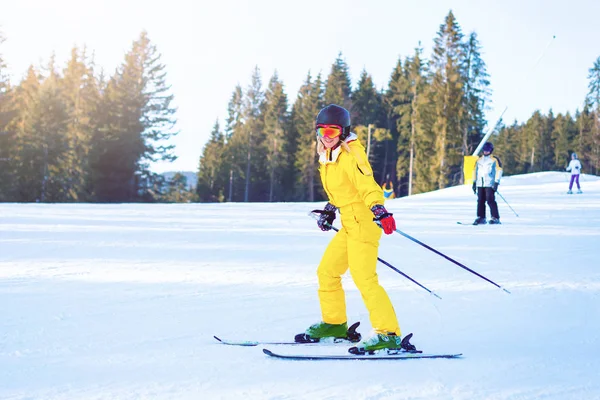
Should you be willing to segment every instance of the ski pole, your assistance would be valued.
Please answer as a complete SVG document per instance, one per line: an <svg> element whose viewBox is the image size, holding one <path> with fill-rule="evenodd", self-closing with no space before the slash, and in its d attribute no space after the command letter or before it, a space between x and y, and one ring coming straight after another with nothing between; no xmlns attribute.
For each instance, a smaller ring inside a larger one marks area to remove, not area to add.
<svg viewBox="0 0 600 400"><path fill-rule="evenodd" d="M501 194L501 193L497 191L496 193L500 196L503 200L513 212L518 218L519 216L506 200Z"/></svg>
<svg viewBox="0 0 600 400"><path fill-rule="evenodd" d="M429 289L412 278L395 267L386 261L377 256L377 260L390 268L406 278L420 287L439 299L442 298L434 292ZM319 218L315 215L315 211L321 211L319 210L314 210L308 214L315 219ZM331 227L334 231L339 232L339 229L330 224L326 224Z"/></svg>
<svg viewBox="0 0 600 400"><path fill-rule="evenodd" d="M395 232L426 248L431 251L443 257L449 261L468 271L477 276L489 282L495 286L510 294L510 292L506 289L491 280L480 274L467 267L461 263L453 259L437 250L433 248L413 237L403 232L396 228Z"/></svg>

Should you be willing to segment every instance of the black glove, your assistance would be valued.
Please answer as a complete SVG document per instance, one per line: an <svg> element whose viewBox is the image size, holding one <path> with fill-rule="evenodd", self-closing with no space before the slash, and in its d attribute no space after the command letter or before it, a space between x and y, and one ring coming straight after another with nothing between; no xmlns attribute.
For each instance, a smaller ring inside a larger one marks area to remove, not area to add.
<svg viewBox="0 0 600 400"><path fill-rule="evenodd" d="M494 182L496 183L493 183L492 187L495 193L496 191L497 193L499 183L498 182Z"/></svg>
<svg viewBox="0 0 600 400"><path fill-rule="evenodd" d="M475 195L476 193L477 195L476 182L473 182L472 187L472 189Z"/></svg>
<svg viewBox="0 0 600 400"><path fill-rule="evenodd" d="M320 215L319 220L318 218L317 224L322 231L328 231L332 229L332 225L336 217L336 212L337 208L333 205L331 203L327 203L323 210L313 210L312 212Z"/></svg>

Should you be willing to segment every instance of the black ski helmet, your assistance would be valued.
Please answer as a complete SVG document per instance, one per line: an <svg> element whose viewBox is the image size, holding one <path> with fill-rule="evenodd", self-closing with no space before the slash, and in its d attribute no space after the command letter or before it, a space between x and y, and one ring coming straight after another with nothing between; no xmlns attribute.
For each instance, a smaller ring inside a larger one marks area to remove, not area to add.
<svg viewBox="0 0 600 400"><path fill-rule="evenodd" d="M330 104L322 109L318 114L316 120L316 125L337 125L342 127L342 133L340 137L342 141L346 139L350 133L350 126L351 124L350 113L344 108L335 104Z"/></svg>
<svg viewBox="0 0 600 400"><path fill-rule="evenodd" d="M494 148L493 144L491 142L487 142L483 145L482 150L484 152L486 152L487 151L491 153L493 152Z"/></svg>

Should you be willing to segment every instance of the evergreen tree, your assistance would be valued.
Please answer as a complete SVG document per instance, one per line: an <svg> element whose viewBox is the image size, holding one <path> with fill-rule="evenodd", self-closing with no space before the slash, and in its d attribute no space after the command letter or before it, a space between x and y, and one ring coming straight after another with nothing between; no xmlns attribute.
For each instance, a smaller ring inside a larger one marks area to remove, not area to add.
<svg viewBox="0 0 600 400"><path fill-rule="evenodd" d="M227 170L225 170L224 158L225 138L220 129L218 119L214 125L209 141L205 146L200 161L196 191L200 202L216 202L224 200L224 192L227 181Z"/></svg>
<svg viewBox="0 0 600 400"><path fill-rule="evenodd" d="M472 32L465 44L464 81L464 103L465 115L463 121L461 121L463 131L462 150L462 155L464 156L472 154L476 147L481 141L486 124L485 113L490 96L489 81L489 77L485 63L481 57L481 47L475 32Z"/></svg>
<svg viewBox="0 0 600 400"><path fill-rule="evenodd" d="M170 138L177 133L172 130L175 124L174 114L176 110L170 105L174 97L169 94L170 88L166 83L165 66L160 62L161 57L156 48L149 40L146 32L142 32L139 39L134 42L132 48L126 55L123 63L110 80L104 94L104 105L109 109L107 121L94 137L99 141L93 145L97 148L94 155L94 165L95 187L97 199L101 201L137 201L141 199L152 200L149 191L156 176L148 170L150 162L159 161L172 161L176 158L172 153L173 146L164 144Z"/></svg>
<svg viewBox="0 0 600 400"><path fill-rule="evenodd" d="M37 127L40 98L40 90L42 78L34 68L30 66L25 77L16 88L13 99L17 115L9 124L8 131L14 133L14 146L8 162L9 170L13 172L13 176L18 177L18 182L14 182L14 194L13 201L26 202L39 201L41 197L41 183L44 175L45 165L45 143L40 140L34 132Z"/></svg>
<svg viewBox="0 0 600 400"><path fill-rule="evenodd" d="M171 203L189 203L195 200L194 193L188 189L187 184L187 178L181 173L177 172L167 183L167 188L164 194L160 198L162 202Z"/></svg>
<svg viewBox="0 0 600 400"><path fill-rule="evenodd" d="M577 134L577 128L575 122L569 113L565 115L559 114L554 121L551 137L554 153L552 169L564 170L566 167L565 162L570 159L570 155L572 151L575 138Z"/></svg>
<svg viewBox="0 0 600 400"><path fill-rule="evenodd" d="M295 166L298 174L296 184L296 199L299 201L315 201L322 200L324 197L322 192L314 188L321 188L318 170L318 163L316 149L316 143L315 122L317 114L324 106L324 99L323 83L319 74L313 82L310 72L306 78L305 82L298 92L298 95L292 109L292 117L293 133L297 138L297 149L295 155Z"/></svg>
<svg viewBox="0 0 600 400"><path fill-rule="evenodd" d="M61 83L63 99L67 108L68 117L67 138L67 144L69 148L68 159L68 178L66 190L71 194L71 199L80 201L91 199L91 185L89 161L90 145L93 134L99 123L96 118L101 95L99 83L94 75L93 61L88 65L85 49L81 52L76 48L72 48L71 58L63 72Z"/></svg>
<svg viewBox="0 0 600 400"><path fill-rule="evenodd" d="M240 85L237 85L228 104L228 115L226 119L225 134L224 163L224 167L228 174L228 180L226 192L227 194L226 201L240 201L243 197L243 190L244 186L241 179L244 171L241 161L244 155L245 143L243 140L243 91Z"/></svg>
<svg viewBox="0 0 600 400"><path fill-rule="evenodd" d="M270 81L266 91L265 98L263 115L264 121L263 121L265 140L265 149L267 156L267 166L269 177L269 189L268 202L281 201L287 197L286 192L290 193L291 187L288 182L293 182L293 165L291 161L295 149L293 145L294 141L289 137L289 119L287 110L288 106L287 99L283 85L279 80L277 73L275 72Z"/></svg>
<svg viewBox="0 0 600 400"><path fill-rule="evenodd" d="M435 146L436 154L431 163L430 172L436 179L438 188L442 188L459 183L462 175L463 135L461 124L465 116L464 103L464 73L463 69L465 56L461 29L451 10L440 28L434 42L434 48L431 62L432 70L432 87L430 93L435 115L435 121L433 128L436 138Z"/></svg>
<svg viewBox="0 0 600 400"><path fill-rule="evenodd" d="M324 96L325 104L336 104L345 108L350 111L352 109L351 94L351 80L349 74L349 68L346 62L342 58L342 54L340 53L332 65L331 70L326 83ZM355 118L352 114L351 119Z"/></svg>
<svg viewBox="0 0 600 400"><path fill-rule="evenodd" d="M14 172L11 167L10 159L14 151L14 135L7 129L14 115L11 96L11 87L7 72L7 66L2 55L1 46L5 40L2 31L0 31L0 201L9 201L14 199L15 182L16 178Z"/></svg>
<svg viewBox="0 0 600 400"><path fill-rule="evenodd" d="M590 116L593 121L593 129L590 137L589 144L588 163L592 168L590 172L597 174L600 170L600 57L598 57L593 66L589 69L589 73L588 77L589 81L588 88L589 89L586 101L591 111Z"/></svg>
<svg viewBox="0 0 600 400"><path fill-rule="evenodd" d="M503 171L505 175L511 175L521 173L522 163L518 160L520 160L519 142L522 131L522 127L516 121L510 126L503 126L502 121L498 125L500 129L498 135L494 138L495 148L495 153L501 154L501 158L503 167Z"/></svg>
<svg viewBox="0 0 600 400"><path fill-rule="evenodd" d="M588 173L597 174L597 172L592 161L594 157L592 152L594 131L594 121L595 115L591 110L591 106L587 100L582 111L577 113L576 123L577 129L577 135L573 142L572 150L576 151L582 164L582 169Z"/></svg>
<svg viewBox="0 0 600 400"><path fill-rule="evenodd" d="M267 196L266 162L265 141L263 130L262 110L264 102L264 93L262 89L262 82L259 68L255 67L244 101L243 116L244 123L243 130L247 145L246 150L247 157L246 161L244 201L265 201ZM251 183L254 186L252 195L251 193Z"/></svg>
<svg viewBox="0 0 600 400"><path fill-rule="evenodd" d="M393 182L399 182L396 188L397 195L410 194L410 188L412 183L410 172L410 149L411 127L410 123L411 119L411 101L410 82L407 74L407 70L402 63L402 59L399 57L395 68L391 75L386 94L386 101L390 123L390 127L392 138L395 138L396 146L394 160L395 168L391 169Z"/></svg>
<svg viewBox="0 0 600 400"><path fill-rule="evenodd" d="M393 150L393 141L387 129L387 125L386 112L383 105L383 97L382 93L378 92L374 84L371 76L363 69L358 83L356 91L352 93L352 124L357 134L365 132L364 138L370 162L373 169L375 178L381 181L390 171L385 169L389 167L389 159ZM369 136L369 131L371 131L371 142L367 143ZM359 136L362 141L362 135Z"/></svg>

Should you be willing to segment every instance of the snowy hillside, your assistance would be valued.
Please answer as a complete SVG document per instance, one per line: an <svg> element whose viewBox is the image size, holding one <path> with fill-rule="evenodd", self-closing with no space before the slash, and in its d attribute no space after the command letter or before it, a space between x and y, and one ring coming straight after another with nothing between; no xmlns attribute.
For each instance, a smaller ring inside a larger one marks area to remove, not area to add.
<svg viewBox="0 0 600 400"><path fill-rule="evenodd" d="M583 194L567 195L568 175L561 173L542 173L504 178L499 190L519 217L498 197L502 226L457 225L457 221L470 222L475 218L476 198L469 187L456 187L387 202L386 206L394 213L400 230L443 252L511 291L510 295L396 233L382 238L379 256L443 297L439 300L380 263L379 278L394 303L403 333L414 332L413 344L428 352L462 352L462 359L390 361L287 361L266 357L259 347L234 347L217 344L212 335L235 339L289 339L320 319L315 269L333 232L321 232L307 213L323 203L251 204L85 205L0 204L0 399L392 399L600 399L600 179L582 175ZM350 322L361 321L361 333L369 334L368 314L349 276L344 278ZM305 351L345 353L345 347L320 347ZM304 351L299 347L278 346L280 352Z"/></svg>

